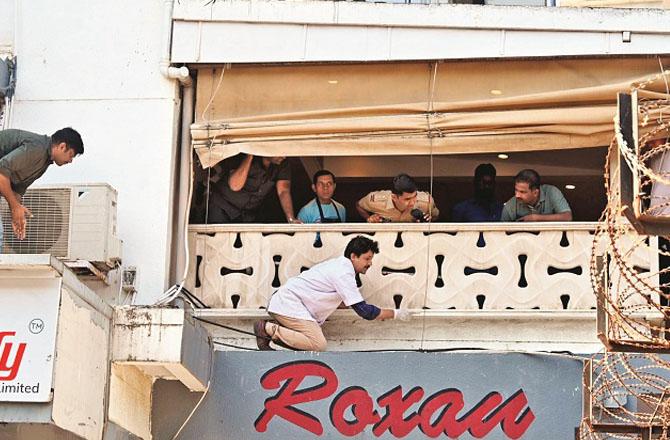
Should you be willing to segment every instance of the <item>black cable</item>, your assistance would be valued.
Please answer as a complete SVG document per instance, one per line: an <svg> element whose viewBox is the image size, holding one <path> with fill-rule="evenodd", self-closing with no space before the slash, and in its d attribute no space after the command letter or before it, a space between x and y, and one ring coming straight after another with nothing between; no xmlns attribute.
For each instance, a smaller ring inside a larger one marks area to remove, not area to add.
<svg viewBox="0 0 670 440"><path fill-rule="evenodd" d="M403 348L395 349L392 348L386 349L355 350L349 352L367 353L384 352L407 352L430 353L444 352L461 351L484 351L488 349L477 347L462 347L460 348L448 348L426 349L417 348L415 349L410 348L404 349Z"/></svg>
<svg viewBox="0 0 670 440"><path fill-rule="evenodd" d="M435 353L461 351L491 351L490 349L479 347L456 347L452 348L420 349L414 349L410 348L406 349L381 349L357 350L347 351L353 353L365 353L388 352L406 352L429 353ZM194 316L195 319L218 327L259 338L269 340L277 345L278 341L274 341L269 337L259 336L254 333L208 320L203 318ZM566 350L560 351L541 351L527 352L531 354L559 354L571 356L577 356L573 353ZM259 351L261 350L238 346L217 341L214 341L215 344L223 345L228 347L254 351ZM278 344L284 347L296 351L300 351L282 344Z"/></svg>
<svg viewBox="0 0 670 440"><path fill-rule="evenodd" d="M203 301L189 291L189 290L184 287L182 287L182 291L187 298L196 303L196 308L210 309L210 307L206 305Z"/></svg>
<svg viewBox="0 0 670 440"><path fill-rule="evenodd" d="M194 316L195 319L212 325L233 331L244 334L271 341L273 340L269 337L259 336L252 332L250 332L233 327L222 324L205 319L200 317Z"/></svg>

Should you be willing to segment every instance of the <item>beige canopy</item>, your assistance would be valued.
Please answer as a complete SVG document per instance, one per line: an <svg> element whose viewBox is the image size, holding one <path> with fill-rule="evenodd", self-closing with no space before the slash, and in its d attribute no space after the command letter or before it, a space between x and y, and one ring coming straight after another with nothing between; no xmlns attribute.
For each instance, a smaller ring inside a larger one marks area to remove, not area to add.
<svg viewBox="0 0 670 440"><path fill-rule="evenodd" d="M325 156L454 154L595 147L608 144L612 137L617 93L629 91L632 85L660 73L659 59L653 58L623 59L491 61L467 62L235 67L224 71L220 68L199 69L195 122L191 129L194 147L205 168L241 152L264 156ZM640 94L641 99L668 97L665 81L659 78L650 82Z"/></svg>

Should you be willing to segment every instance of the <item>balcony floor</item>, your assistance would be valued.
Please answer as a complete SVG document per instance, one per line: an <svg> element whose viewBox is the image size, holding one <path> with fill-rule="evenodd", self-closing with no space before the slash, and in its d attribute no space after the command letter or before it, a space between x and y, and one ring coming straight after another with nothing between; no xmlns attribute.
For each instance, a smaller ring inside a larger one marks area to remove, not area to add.
<svg viewBox="0 0 670 440"><path fill-rule="evenodd" d="M455 350L462 349L549 352L568 352L578 354L587 354L599 351L602 347L596 336L596 310L575 311L508 310L504 311L482 310L459 311L455 310L417 310L409 322L383 321L366 321L360 318L351 310L337 310L323 326L330 351ZM269 317L264 310L199 309L194 314L199 318L249 332L255 320ZM215 341L219 343L254 349L256 345L254 337L210 324L205 324ZM229 350L236 348L218 344L218 349Z"/></svg>

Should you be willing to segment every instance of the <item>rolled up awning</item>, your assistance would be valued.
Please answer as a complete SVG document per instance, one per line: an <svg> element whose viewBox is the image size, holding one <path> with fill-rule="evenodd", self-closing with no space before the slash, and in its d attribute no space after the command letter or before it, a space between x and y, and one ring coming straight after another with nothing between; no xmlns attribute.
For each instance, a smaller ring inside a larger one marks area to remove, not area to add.
<svg viewBox="0 0 670 440"><path fill-rule="evenodd" d="M659 73L659 59L554 60L344 65L249 67L202 69L198 72L197 117L191 128L193 144L203 166L207 167L241 152L264 156L325 156L455 154L596 147L608 144L612 137L617 94ZM668 98L666 86L661 77L649 82L641 93L642 98Z"/></svg>

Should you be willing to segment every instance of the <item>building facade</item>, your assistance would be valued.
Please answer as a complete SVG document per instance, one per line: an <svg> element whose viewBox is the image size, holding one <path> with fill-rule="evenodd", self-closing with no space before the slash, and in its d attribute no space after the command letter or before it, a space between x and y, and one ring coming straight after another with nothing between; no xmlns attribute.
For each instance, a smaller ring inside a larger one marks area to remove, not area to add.
<svg viewBox="0 0 670 440"><path fill-rule="evenodd" d="M11 303L15 292L47 278L50 319L19 313L0 341L0 385L33 384L34 376L18 376L20 343L27 344L38 318L53 327L43 358L26 357L47 378L39 397L15 398L12 387L0 398L0 438L336 438L340 436L427 438L573 438L581 416L581 357L601 349L595 333L595 304L590 276L594 229L605 202L602 184L606 148L613 136L617 93L667 70L670 63L670 13L665 9L601 9L527 5L246 0L215 1L61 2L0 0L0 57L14 60L16 88L3 104L2 126L49 134L67 125L82 132L87 153L68 167L50 169L38 183L56 185L105 182L117 190L118 236L123 242L123 259L102 282L55 258L3 256L0 260L0 294ZM290 158L295 208L312 197L308 181L315 170L326 167L338 175L338 194L349 204L401 171L410 172L445 207L443 221L427 224L281 225L268 206L269 223L223 225L189 221L192 203L203 196L211 167L239 153ZM246 353L255 346L250 323L262 317L272 291L305 268L339 254L352 233L373 236L383 247L371 272L360 280L362 295L379 305L412 309L416 317L409 323L365 324L350 311L338 311L324 326L331 353ZM472 170L483 161L498 167L499 199L511 197L514 173L530 166L558 186L580 188L569 196L576 222L544 224L449 224L449 207L470 193ZM140 307L173 301L179 282L210 308ZM301 400L274 385L303 382L324 393ZM658 261L641 253L638 267L658 271ZM127 290L122 289L124 268L138 277ZM650 84L649 93L668 94L661 80ZM435 420L438 407L462 409Z"/></svg>

